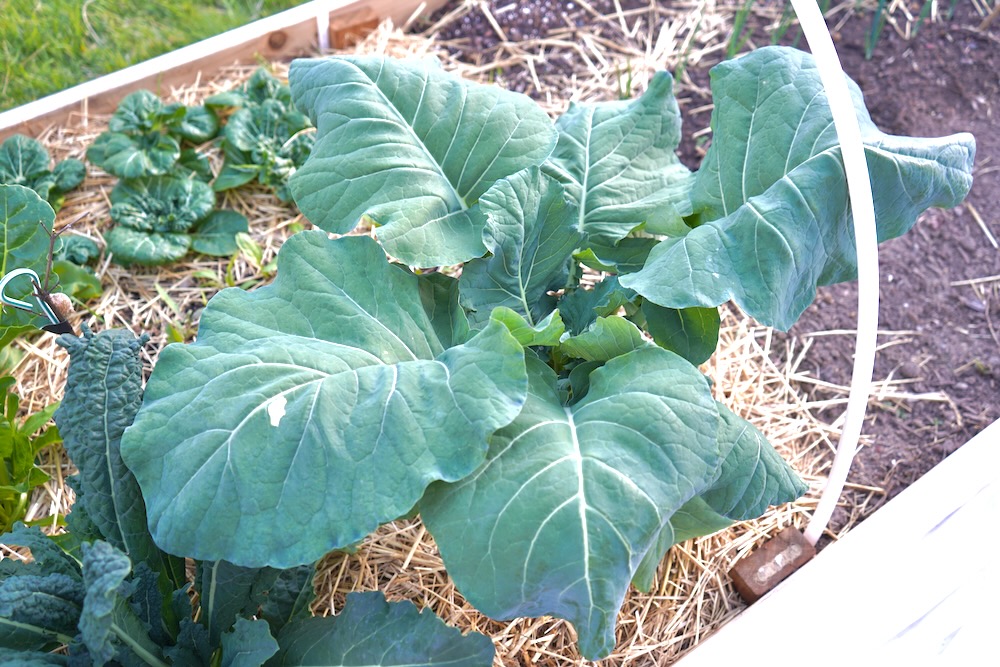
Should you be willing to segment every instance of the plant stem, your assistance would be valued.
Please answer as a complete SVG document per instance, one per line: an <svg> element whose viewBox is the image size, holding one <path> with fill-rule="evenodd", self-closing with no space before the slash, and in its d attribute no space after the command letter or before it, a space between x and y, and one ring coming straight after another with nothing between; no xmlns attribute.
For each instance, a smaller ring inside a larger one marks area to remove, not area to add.
<svg viewBox="0 0 1000 667"><path fill-rule="evenodd" d="M118 638L136 653L136 655L146 663L155 667L170 667L169 664L150 652L143 646L134 640L131 636L115 623L111 623L111 628Z"/></svg>

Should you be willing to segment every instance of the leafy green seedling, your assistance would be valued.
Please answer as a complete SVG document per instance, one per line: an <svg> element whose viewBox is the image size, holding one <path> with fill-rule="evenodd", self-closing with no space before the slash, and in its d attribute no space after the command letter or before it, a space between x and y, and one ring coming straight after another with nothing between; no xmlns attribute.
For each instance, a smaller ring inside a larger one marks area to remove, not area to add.
<svg viewBox="0 0 1000 667"><path fill-rule="evenodd" d="M215 94L205 99L204 104L211 109L218 110L263 104L268 101L277 101L291 108L291 94L289 88L265 68L258 68L251 75L244 84L234 89Z"/></svg>
<svg viewBox="0 0 1000 667"><path fill-rule="evenodd" d="M100 249L97 243L91 238L77 234L69 233L60 233L57 238L53 250L53 261L66 261L71 262L79 266L83 266L96 260L100 254Z"/></svg>
<svg viewBox="0 0 1000 667"><path fill-rule="evenodd" d="M247 219L234 211L214 211L215 195L210 187L200 180L173 176L148 176L119 182L111 193L111 217L118 224L105 235L109 251L114 261L120 264L161 265L179 260L191 250L205 254L227 256L236 250L236 234L247 231Z"/></svg>
<svg viewBox="0 0 1000 667"><path fill-rule="evenodd" d="M0 184L27 186L34 190L56 210L61 207L65 194L81 184L85 176L85 165L80 161L72 158L60 161L50 170L50 156L42 144L36 140L22 135L13 135L0 145Z"/></svg>
<svg viewBox="0 0 1000 667"><path fill-rule="evenodd" d="M150 91L141 90L128 95L121 103L109 120L109 130L101 134L87 150L87 159L111 174L126 179L172 173L180 160L185 171L204 175L207 163L195 153L182 153L181 141L197 144L206 143L218 133L219 123L214 113L205 107L186 107L181 103L166 104Z"/></svg>
<svg viewBox="0 0 1000 667"><path fill-rule="evenodd" d="M0 391L3 395L3 415L0 421L0 491L0 530L6 532L12 529L14 524L25 519L33 491L51 478L38 464L38 458L43 449L62 443L59 432L50 422L58 404L51 405L24 418L19 415L20 398L12 390L16 382L12 376L0 377Z"/></svg>
<svg viewBox="0 0 1000 667"><path fill-rule="evenodd" d="M283 202L292 198L287 186L289 179L308 157L316 135L308 130L313 126L307 117L292 106L290 89L265 70L259 68L242 88L211 97L205 104L240 107L228 120L223 132L224 164L213 186L218 191L232 189L254 181L271 187Z"/></svg>

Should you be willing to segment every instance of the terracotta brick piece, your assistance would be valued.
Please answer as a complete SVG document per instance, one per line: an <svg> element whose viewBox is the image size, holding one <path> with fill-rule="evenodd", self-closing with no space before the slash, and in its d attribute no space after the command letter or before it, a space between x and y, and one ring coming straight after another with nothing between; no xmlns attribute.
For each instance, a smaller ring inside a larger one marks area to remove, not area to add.
<svg viewBox="0 0 1000 667"><path fill-rule="evenodd" d="M756 550L736 563L729 573L738 592L748 604L754 603L783 580L816 555L815 547L807 542L800 531L790 527L783 530Z"/></svg>

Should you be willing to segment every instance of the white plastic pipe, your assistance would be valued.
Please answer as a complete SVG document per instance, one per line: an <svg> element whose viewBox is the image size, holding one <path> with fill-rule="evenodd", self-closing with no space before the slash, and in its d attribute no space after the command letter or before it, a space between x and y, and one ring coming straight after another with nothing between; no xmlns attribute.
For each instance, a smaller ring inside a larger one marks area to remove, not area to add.
<svg viewBox="0 0 1000 667"><path fill-rule="evenodd" d="M843 70L827 26L815 0L790 0L816 62L827 96L841 149L846 174L856 240L858 271L857 335L851 385L842 431L826 485L804 535L811 544L815 544L826 528L844 488L850 467L857 449L872 383L877 339L879 285L877 243L873 197L861 133Z"/></svg>
<svg viewBox="0 0 1000 667"><path fill-rule="evenodd" d="M318 50L320 54L326 54L330 49L330 44L329 31L330 23L331 3L327 2L319 2L316 7L317 41Z"/></svg>

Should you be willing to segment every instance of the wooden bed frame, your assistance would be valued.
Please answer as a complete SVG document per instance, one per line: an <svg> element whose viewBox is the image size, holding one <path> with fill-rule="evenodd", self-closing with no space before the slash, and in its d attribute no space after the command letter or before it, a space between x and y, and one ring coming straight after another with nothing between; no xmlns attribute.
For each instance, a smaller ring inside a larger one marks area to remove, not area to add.
<svg viewBox="0 0 1000 667"><path fill-rule="evenodd" d="M128 93L145 88L162 95L173 87L191 82L198 72L213 71L234 64L254 63L260 60L283 60L304 55L314 55L331 47L343 48L371 31L384 19L390 18L399 26L416 16L430 13L444 4L444 0L314 0L294 8L57 93L0 114L0 141L13 134L38 135L51 125L68 123L75 114L110 114Z"/></svg>
<svg viewBox="0 0 1000 667"><path fill-rule="evenodd" d="M996 601L1000 594L1000 537L994 523L1000 511L1000 421L996 421L835 543L825 548L812 560L677 662L678 667L708 667L753 662L755 655L768 662L785 659L793 663L828 665L992 665L998 620Z"/></svg>

